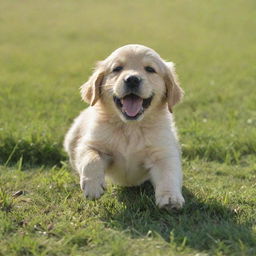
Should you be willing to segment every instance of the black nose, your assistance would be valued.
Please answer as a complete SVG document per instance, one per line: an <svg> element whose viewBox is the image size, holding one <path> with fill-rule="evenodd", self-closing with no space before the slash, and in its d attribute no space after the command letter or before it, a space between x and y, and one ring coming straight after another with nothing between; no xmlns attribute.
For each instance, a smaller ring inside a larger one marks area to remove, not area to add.
<svg viewBox="0 0 256 256"><path fill-rule="evenodd" d="M139 86L141 81L141 78L137 76L133 75L128 77L125 79L125 81L126 85L130 87L131 88L135 88Z"/></svg>

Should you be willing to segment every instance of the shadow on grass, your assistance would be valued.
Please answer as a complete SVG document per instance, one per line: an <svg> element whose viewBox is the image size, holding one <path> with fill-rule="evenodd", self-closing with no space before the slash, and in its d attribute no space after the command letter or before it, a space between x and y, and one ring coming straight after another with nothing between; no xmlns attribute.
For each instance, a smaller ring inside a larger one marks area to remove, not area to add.
<svg viewBox="0 0 256 256"><path fill-rule="evenodd" d="M37 166L41 165L48 166L60 166L62 161L66 159L61 142L55 142L49 139L45 138L37 138L36 136L29 139L22 139L18 140L13 137L8 137L1 139L0 137L0 165L13 165L22 160L23 166Z"/></svg>
<svg viewBox="0 0 256 256"><path fill-rule="evenodd" d="M147 183L137 188L125 188L120 190L117 194L118 200L124 204L124 210L116 214L108 216L105 220L111 228L128 231L130 232L133 238L137 238L154 234L160 235L165 241L174 243L178 246L188 246L200 250L213 250L218 247L228 248L235 252L240 251L239 246L245 246L251 250L250 254L255 252L253 248L255 245L255 238L253 238L251 223L241 224L238 223L236 211L230 209L215 201L211 203L200 202L188 189L184 188L183 192L186 202L184 209L170 213L164 210L160 210L155 206L154 197L154 192L151 184Z"/></svg>

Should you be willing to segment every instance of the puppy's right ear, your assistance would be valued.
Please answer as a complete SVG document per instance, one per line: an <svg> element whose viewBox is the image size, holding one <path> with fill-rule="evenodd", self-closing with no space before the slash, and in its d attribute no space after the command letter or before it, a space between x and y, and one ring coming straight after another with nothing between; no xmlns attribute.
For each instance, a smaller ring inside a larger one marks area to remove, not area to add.
<svg viewBox="0 0 256 256"><path fill-rule="evenodd" d="M80 87L81 96L84 101L92 106L95 104L100 97L101 91L101 87L104 77L104 72L103 68L99 67L97 67L94 72L90 77L89 80Z"/></svg>

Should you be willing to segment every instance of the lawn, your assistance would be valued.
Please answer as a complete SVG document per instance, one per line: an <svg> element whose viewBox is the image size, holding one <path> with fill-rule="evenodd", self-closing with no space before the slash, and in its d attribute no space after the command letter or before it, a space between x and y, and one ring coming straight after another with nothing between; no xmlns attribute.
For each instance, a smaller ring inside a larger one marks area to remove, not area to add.
<svg viewBox="0 0 256 256"><path fill-rule="evenodd" d="M256 61L256 4L255 0L213 1L198 0L162 1L145 0L135 1L100 0L52 1L14 1L0 0L0 194L0 255L191 255L256 255ZM186 202L184 210L169 213L156 207L152 188L150 184L128 189L110 185L102 198L96 201L86 201L80 190L78 178L70 168L62 146L63 138L74 117L86 106L80 99L79 88L87 79L95 62L104 58L116 48L129 43L141 43L153 48L164 58L175 62L182 86L186 92L183 102L173 110L179 131L183 154L184 184L183 190Z"/></svg>

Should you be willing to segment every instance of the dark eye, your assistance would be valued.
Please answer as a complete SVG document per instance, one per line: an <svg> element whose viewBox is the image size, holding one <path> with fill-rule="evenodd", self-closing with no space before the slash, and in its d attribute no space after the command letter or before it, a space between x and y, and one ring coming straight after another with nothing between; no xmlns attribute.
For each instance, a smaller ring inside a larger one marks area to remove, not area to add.
<svg viewBox="0 0 256 256"><path fill-rule="evenodd" d="M123 67L122 66L118 66L116 67L111 71L114 72L119 72L123 70Z"/></svg>
<svg viewBox="0 0 256 256"><path fill-rule="evenodd" d="M156 73L155 69L149 66L146 66L145 69L147 72L152 73Z"/></svg>

